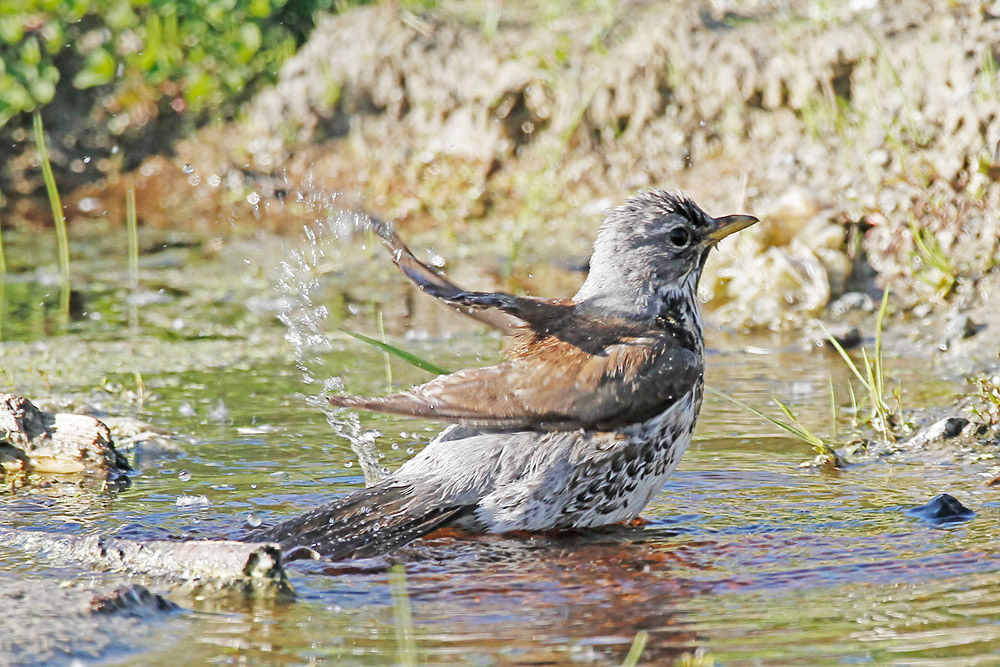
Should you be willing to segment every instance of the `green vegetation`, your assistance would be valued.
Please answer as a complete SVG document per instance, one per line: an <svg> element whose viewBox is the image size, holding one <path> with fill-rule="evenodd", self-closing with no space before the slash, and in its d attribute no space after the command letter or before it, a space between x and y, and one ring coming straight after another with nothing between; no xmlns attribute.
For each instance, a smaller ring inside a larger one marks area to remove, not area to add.
<svg viewBox="0 0 1000 667"><path fill-rule="evenodd" d="M974 395L977 401L971 408L971 412L992 426L1000 423L1000 375L994 374L992 375L981 375L968 379L969 383L974 385L976 391Z"/></svg>
<svg viewBox="0 0 1000 667"><path fill-rule="evenodd" d="M2 229L2 220L0 220L0 280L6 275L6 262L3 244ZM0 210L2 210L2 205L3 201L2 197L2 193L0 193Z"/></svg>
<svg viewBox="0 0 1000 667"><path fill-rule="evenodd" d="M141 125L170 107L176 112L192 111L199 115L231 116L240 102L261 83L273 81L282 62L301 44L312 29L317 12L339 10L346 6L364 4L364 0L155 0L17 0L0 4L0 128L17 115L34 111L54 100L59 86L70 85L77 89L107 86L102 103L112 133L121 134L130 124Z"/></svg>
<svg viewBox="0 0 1000 667"><path fill-rule="evenodd" d="M40 112L36 110L33 115L34 137L41 164L45 184L55 224L61 281L60 298L60 314L63 327L68 324L70 305L70 272L69 243L65 217L45 141L44 131Z"/></svg>
<svg viewBox="0 0 1000 667"><path fill-rule="evenodd" d="M957 281L957 273L950 260L941 247L934 233L925 227L911 221L911 231L917 254L923 264L937 271L936 281L921 274L922 278L935 287L942 298L946 298L952 291Z"/></svg>
<svg viewBox="0 0 1000 667"><path fill-rule="evenodd" d="M55 181L45 141L44 130L40 113L36 111L33 115L34 134L36 146L40 159L45 184L54 220L56 230L60 271L63 282L68 283L70 276L69 245L65 218L59 193Z"/></svg>
<svg viewBox="0 0 1000 667"><path fill-rule="evenodd" d="M845 463L831 446L820 437L813 433L796 418L787 405L777 399L773 399L789 420L789 423L771 416L730 395L710 387L706 387L707 391L733 403L772 424L811 446L817 454L817 459L821 464L833 467L842 467ZM833 420L835 424L835 412Z"/></svg>
<svg viewBox="0 0 1000 667"><path fill-rule="evenodd" d="M638 664L643 652L648 641L649 635L648 631L644 630L640 630L635 637L628 653L622 664L622 667L634 667Z"/></svg>
<svg viewBox="0 0 1000 667"><path fill-rule="evenodd" d="M134 187L130 187L127 192L126 205L126 221L128 233L129 265L130 282L132 290L137 289L139 280L138 266L139 254L139 248L137 218Z"/></svg>
<svg viewBox="0 0 1000 667"><path fill-rule="evenodd" d="M896 408L891 410L886 399L882 347L882 337L884 321L887 312L889 291L885 289L876 320L876 336L875 349L871 358L865 349L861 349L862 363L861 368L830 332L825 330L829 343L838 353L867 392L867 398L871 405L871 415L862 421L876 430L886 443L896 441L898 432L903 425L899 392L894 392ZM800 422L787 405L777 399L773 399L789 422L771 416L723 392L707 387L708 391L743 408L813 447L818 456L818 461L841 468L845 463L828 443L812 432ZM832 376L830 382L831 438L837 438L836 402ZM852 385L848 383L854 415L859 415L857 399Z"/></svg>
<svg viewBox="0 0 1000 667"><path fill-rule="evenodd" d="M862 348L863 372L838 341L826 330L826 334L829 341L867 392L867 396L872 408L871 418L868 420L881 435L885 441L890 442L896 440L896 430L902 421L897 414L900 410L900 396L896 393L896 410L890 409L886 399L882 354L882 337L884 320L887 312L889 290L885 289L876 321L876 339L873 359L869 359L867 351Z"/></svg>
<svg viewBox="0 0 1000 667"><path fill-rule="evenodd" d="M356 332L341 328L340 330L360 341L377 348L388 354L395 356L412 365L425 371L439 375L448 374L450 371L418 356L382 341L377 340Z"/></svg>

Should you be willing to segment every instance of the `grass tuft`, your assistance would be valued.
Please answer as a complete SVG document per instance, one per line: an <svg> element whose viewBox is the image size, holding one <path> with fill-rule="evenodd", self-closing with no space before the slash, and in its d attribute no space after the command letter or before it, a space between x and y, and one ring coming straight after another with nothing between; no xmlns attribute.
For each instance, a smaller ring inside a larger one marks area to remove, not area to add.
<svg viewBox="0 0 1000 667"><path fill-rule="evenodd" d="M946 298L953 290L957 281L957 273L950 260L933 233L925 227L911 222L911 232L915 248L923 264L937 270L939 277L935 285L941 298ZM931 282L928 278L927 282Z"/></svg>
<svg viewBox="0 0 1000 667"><path fill-rule="evenodd" d="M813 433L798 420L787 405L777 399L773 399L788 419L789 422L773 417L728 394L710 387L706 387L707 391L733 403L777 427L787 432L796 438L810 445L819 457L837 467L843 466L844 462L830 445L821 438Z"/></svg>
<svg viewBox="0 0 1000 667"><path fill-rule="evenodd" d="M884 291L876 322L876 337L874 358L870 359L866 350L862 349L863 371L831 333L824 326L823 329L830 343L865 389L872 405L874 426L887 442L895 440L894 426L897 422L895 415L886 402L882 346L883 325L887 310L889 292L888 288Z"/></svg>

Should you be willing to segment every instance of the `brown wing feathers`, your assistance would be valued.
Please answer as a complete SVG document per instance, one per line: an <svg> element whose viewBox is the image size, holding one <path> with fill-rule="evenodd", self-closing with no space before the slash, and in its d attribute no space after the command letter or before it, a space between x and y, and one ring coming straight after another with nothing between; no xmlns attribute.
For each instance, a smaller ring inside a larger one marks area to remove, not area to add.
<svg viewBox="0 0 1000 667"><path fill-rule="evenodd" d="M573 301L540 299L506 294L464 291L419 261L387 223L373 219L373 227L404 274L426 292L450 304L472 310L471 316L493 313L488 323L521 321L522 325L513 329L518 339L504 363L486 368L470 369L439 377L405 392L382 397L332 396L329 402L338 406L463 422L479 426L557 430L582 428L605 430L648 418L666 407L665 402L689 389L700 373L700 360L668 334L629 322L590 318L575 311ZM663 358L674 358L668 377L664 377Z"/></svg>

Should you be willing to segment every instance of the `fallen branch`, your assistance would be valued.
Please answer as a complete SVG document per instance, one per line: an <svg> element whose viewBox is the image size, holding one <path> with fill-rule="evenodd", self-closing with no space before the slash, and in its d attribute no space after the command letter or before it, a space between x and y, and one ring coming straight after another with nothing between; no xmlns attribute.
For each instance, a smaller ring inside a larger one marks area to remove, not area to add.
<svg viewBox="0 0 1000 667"><path fill-rule="evenodd" d="M94 535L86 536L62 536L44 532L0 528L0 546L14 547L35 554L40 554L57 561L82 563L99 570L163 577L195 585L223 589L236 588L246 593L291 594L292 590L283 568L280 546L267 543L250 543L220 540L164 541L134 541Z"/></svg>

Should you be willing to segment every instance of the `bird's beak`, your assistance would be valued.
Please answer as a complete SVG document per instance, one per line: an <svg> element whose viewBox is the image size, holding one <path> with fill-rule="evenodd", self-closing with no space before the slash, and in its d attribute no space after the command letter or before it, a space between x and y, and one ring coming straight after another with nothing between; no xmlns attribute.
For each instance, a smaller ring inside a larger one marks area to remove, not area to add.
<svg viewBox="0 0 1000 667"><path fill-rule="evenodd" d="M748 215L736 214L713 219L712 227L706 236L712 243L716 243L722 239L734 233L744 229L758 222L758 218Z"/></svg>

